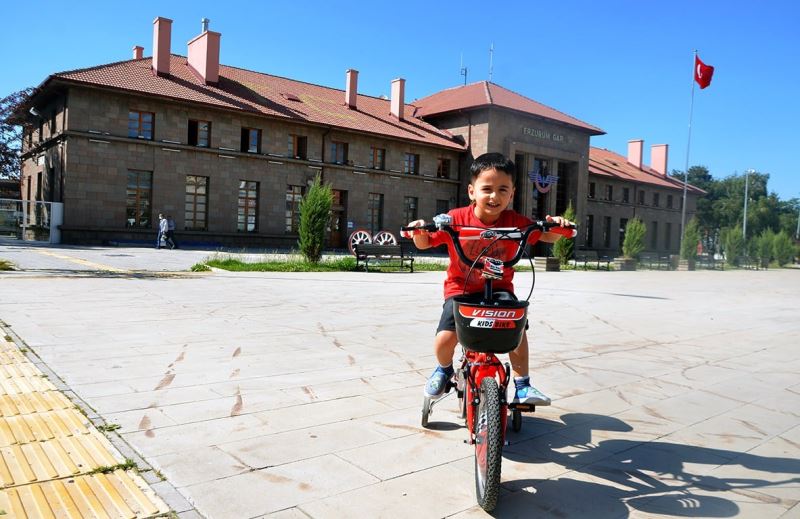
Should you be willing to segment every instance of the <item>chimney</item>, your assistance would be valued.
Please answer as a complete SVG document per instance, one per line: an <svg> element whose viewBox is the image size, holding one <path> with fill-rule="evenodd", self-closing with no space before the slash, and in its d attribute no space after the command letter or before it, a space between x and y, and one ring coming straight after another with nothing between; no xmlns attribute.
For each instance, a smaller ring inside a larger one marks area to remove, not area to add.
<svg viewBox="0 0 800 519"><path fill-rule="evenodd" d="M137 60L142 59L143 55L143 52L144 48L140 46L134 46L133 49L133 59Z"/></svg>
<svg viewBox="0 0 800 519"><path fill-rule="evenodd" d="M392 80L391 87L391 114L401 120L404 120L404 90L405 80L401 78Z"/></svg>
<svg viewBox="0 0 800 519"><path fill-rule="evenodd" d="M642 168L643 140L639 139L640 140L630 140L628 143L628 147L627 162L631 164L640 169Z"/></svg>
<svg viewBox="0 0 800 519"><path fill-rule="evenodd" d="M651 169L663 176L667 176L668 148L668 144L651 145Z"/></svg>
<svg viewBox="0 0 800 519"><path fill-rule="evenodd" d="M171 28L172 20L158 16L154 21L152 69L159 76L169 75L170 71L170 60Z"/></svg>
<svg viewBox="0 0 800 519"><path fill-rule="evenodd" d="M218 82L219 78L219 66L220 44L221 34L217 32L208 31L208 19L204 17L201 21L203 32L188 43L188 63L192 71L206 84L214 84Z"/></svg>
<svg viewBox="0 0 800 519"><path fill-rule="evenodd" d="M348 69L346 72L346 82L345 101L349 109L357 109L357 87L358 71L353 69Z"/></svg>

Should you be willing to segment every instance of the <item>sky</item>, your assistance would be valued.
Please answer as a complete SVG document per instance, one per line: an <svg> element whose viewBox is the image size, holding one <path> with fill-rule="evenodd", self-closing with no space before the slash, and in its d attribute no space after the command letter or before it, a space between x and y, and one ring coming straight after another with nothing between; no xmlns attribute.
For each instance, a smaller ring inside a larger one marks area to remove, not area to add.
<svg viewBox="0 0 800 519"><path fill-rule="evenodd" d="M688 165L705 165L716 179L753 169L770 175L768 187L784 200L800 197L800 167L797 160L800 134L800 2L788 0L708 0L704 1L558 0L436 2L431 0L350 2L309 0L299 1L149 1L124 2L30 0L26 2L6 2L0 43L5 51L4 71L0 77L0 96L43 82L52 73L130 59L133 45L143 45L145 57L152 54L152 21L159 15L173 20L172 53L187 55L186 43L201 32L200 18L210 18L210 29L222 33L220 61L224 64L342 89L347 68L359 70L359 94L389 95L391 79L405 77L407 102L465 82L460 69L466 66L468 83L489 79L491 46L491 81L602 129L607 133L591 139L591 144L625 155L630 139L644 139L646 164L651 144L669 144L669 169L685 170L689 143ZM704 62L715 67L713 81L707 89L691 88L695 49ZM691 139L689 127L692 98Z"/></svg>

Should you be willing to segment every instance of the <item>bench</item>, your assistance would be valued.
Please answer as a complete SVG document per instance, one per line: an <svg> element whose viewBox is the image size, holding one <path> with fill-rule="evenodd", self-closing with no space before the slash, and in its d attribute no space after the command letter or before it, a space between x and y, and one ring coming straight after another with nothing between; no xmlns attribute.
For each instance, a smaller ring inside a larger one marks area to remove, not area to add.
<svg viewBox="0 0 800 519"><path fill-rule="evenodd" d="M641 253L639 256L639 262L643 265L650 269L662 269L669 270L671 267L670 257L667 255L660 255L656 253Z"/></svg>
<svg viewBox="0 0 800 519"><path fill-rule="evenodd" d="M724 270L724 261L715 259L713 255L709 254L698 254L696 258L696 267L704 269L716 270L714 269Z"/></svg>
<svg viewBox="0 0 800 519"><path fill-rule="evenodd" d="M414 259L411 251L407 249L406 244L388 245L369 244L363 243L353 245L357 261L356 268L363 265L365 271L369 271L370 264L381 267L395 267L401 270L408 269L413 273L413 265Z"/></svg>
<svg viewBox="0 0 800 519"><path fill-rule="evenodd" d="M736 263L740 268L747 269L759 270L760 263L758 258L754 258L747 255L743 255L737 257Z"/></svg>
<svg viewBox="0 0 800 519"><path fill-rule="evenodd" d="M579 263L583 263L583 268L586 269L590 263L595 265L599 271L601 264L605 263L606 270L610 270L610 264L614 259L607 256L599 256L597 252L593 250L579 250L574 253L573 263L576 269Z"/></svg>

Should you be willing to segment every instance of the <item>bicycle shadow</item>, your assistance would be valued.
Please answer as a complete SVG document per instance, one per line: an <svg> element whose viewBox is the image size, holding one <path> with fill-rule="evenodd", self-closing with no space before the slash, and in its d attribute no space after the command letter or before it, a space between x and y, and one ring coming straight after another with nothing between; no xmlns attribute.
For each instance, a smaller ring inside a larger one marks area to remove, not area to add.
<svg viewBox="0 0 800 519"><path fill-rule="evenodd" d="M514 466L503 483L504 494L492 515L496 517L556 517L627 518L632 511L678 517L733 517L743 512L738 502L779 505L789 509L790 503L781 499L781 492L797 494L800 488L800 459L762 456L742 452L659 441L613 438L592 443L593 431L608 431L623 434L634 431L626 422L609 416L579 413L561 415L561 422L527 417L517 441L504 450L504 459L520 464L536 464L543 477L539 479L514 478ZM530 469L517 466L516 473L530 473ZM781 487L772 494L758 489Z"/></svg>

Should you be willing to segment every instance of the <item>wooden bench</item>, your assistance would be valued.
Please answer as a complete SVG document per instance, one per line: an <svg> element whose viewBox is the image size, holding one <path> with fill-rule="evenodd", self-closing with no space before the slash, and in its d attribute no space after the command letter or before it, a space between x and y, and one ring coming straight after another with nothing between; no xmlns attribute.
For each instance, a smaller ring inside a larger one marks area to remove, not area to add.
<svg viewBox="0 0 800 519"><path fill-rule="evenodd" d="M650 269L663 269L668 270L671 268L670 257L667 255L660 255L656 253L641 253L639 256L639 262L643 265Z"/></svg>
<svg viewBox="0 0 800 519"><path fill-rule="evenodd" d="M357 261L356 269L363 265L364 271L369 271L370 264L380 267L395 267L401 270L408 269L413 273L413 264L414 260L412 252L408 250L406 244L388 245L368 244L365 243L353 245Z"/></svg>
<svg viewBox="0 0 800 519"><path fill-rule="evenodd" d="M698 254L696 258L696 265L698 268L716 270L714 269L724 270L724 260L719 260L715 259L713 255L709 254Z"/></svg>
<svg viewBox="0 0 800 519"><path fill-rule="evenodd" d="M588 268L588 264L594 264L599 271L601 264L605 264L606 270L610 270L610 264L614 259L607 256L599 256L596 250L579 250L574 252L573 265L577 268L578 264L582 262L584 270Z"/></svg>

